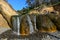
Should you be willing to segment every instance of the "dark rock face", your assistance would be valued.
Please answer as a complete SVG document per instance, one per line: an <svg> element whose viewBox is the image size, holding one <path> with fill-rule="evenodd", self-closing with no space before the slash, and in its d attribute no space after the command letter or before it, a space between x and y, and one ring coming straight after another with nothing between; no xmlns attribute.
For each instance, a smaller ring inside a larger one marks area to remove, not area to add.
<svg viewBox="0 0 60 40"><path fill-rule="evenodd" d="M39 31L44 32L55 32L56 31L56 27L52 21L50 20L48 16L44 15L38 15L36 19L36 25L39 30Z"/></svg>
<svg viewBox="0 0 60 40"><path fill-rule="evenodd" d="M60 32L60 15L54 14L50 13L52 14L47 14L47 15L56 26L58 31L59 30Z"/></svg>

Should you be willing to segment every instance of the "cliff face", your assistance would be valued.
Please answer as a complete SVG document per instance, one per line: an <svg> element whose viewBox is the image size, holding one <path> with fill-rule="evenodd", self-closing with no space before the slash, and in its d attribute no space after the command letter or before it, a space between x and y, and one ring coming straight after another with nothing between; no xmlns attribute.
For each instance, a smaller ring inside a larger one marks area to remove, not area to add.
<svg viewBox="0 0 60 40"><path fill-rule="evenodd" d="M6 31L5 29L11 29L9 28L12 27L11 22L11 16L16 15L18 15L16 11L11 7L9 3L8 3L4 0L0 0L0 29L1 27L0 31L1 31L3 31L1 30ZM3 27L4 29L2 29ZM8 26L8 24L9 24L9 25ZM0 33L1 33L2 32L0 32Z"/></svg>
<svg viewBox="0 0 60 40"><path fill-rule="evenodd" d="M57 28L56 30L57 27L50 19L48 16L44 15L38 15L36 19L36 23L37 27L40 32L56 32Z"/></svg>
<svg viewBox="0 0 60 40"><path fill-rule="evenodd" d="M59 17L60 13L60 5L54 5L56 6L45 7L40 10L39 8L36 10L34 10L30 11L30 14L39 14L37 17L36 22L37 20L36 26L37 24L37 28L38 28L40 32L54 32L58 30L60 30L60 25L59 27L60 23L59 24L60 20L59 22L60 18L60 15ZM46 16L44 16L45 14L46 13L49 12ZM42 14L44 15L41 15ZM50 23L50 24L49 25L49 23ZM43 27L43 25L44 25L44 26Z"/></svg>
<svg viewBox="0 0 60 40"><path fill-rule="evenodd" d="M0 11L1 13L0 13L0 17L1 19L0 19L0 27L2 27L2 28L7 28L7 29L10 29L10 27L12 27L11 24L10 20L11 20L11 16L13 16L13 15L18 15L17 12L10 6L11 5L6 2L6 1L3 0L0 1ZM39 29L40 31L45 31L45 32L53 32L54 31L55 32L56 31L56 26L51 22L51 20L47 17L46 16L43 16L43 17L42 16L37 17L38 19L37 19L37 23L38 25L37 26L41 26L40 28L42 29ZM32 10L29 12L29 14L43 14L44 15L46 13L46 11L52 12L55 11L56 7L55 7L55 10L54 7L45 7L41 9L39 8L35 10ZM28 34L29 32L28 30L27 33L23 32L29 29L25 29L26 27L25 26L29 26L27 25L28 23L26 23L26 20L28 20L24 16L21 23L21 27L23 27L21 28L22 31L21 31L21 34ZM34 26L33 18L32 18L33 16L31 16L31 19ZM45 27L42 27L43 24L46 26L46 28ZM40 23L40 21L42 20L41 25L39 23ZM48 25L48 21L50 24ZM45 24L43 23L42 22L45 22ZM59 12L60 10L57 10ZM49 26L48 28L47 26ZM57 8L60 9L57 7ZM50 27L50 26L52 26ZM1 29L1 30L3 30ZM47 31L47 30L49 30ZM41 18L42 17L42 18ZM40 19L39 18L40 18ZM9 24L9 25L8 25ZM23 29L24 29L24 30Z"/></svg>
<svg viewBox="0 0 60 40"><path fill-rule="evenodd" d="M1 14L0 15L0 26L3 27L9 28L9 25L8 24Z"/></svg>
<svg viewBox="0 0 60 40"><path fill-rule="evenodd" d="M11 29L10 28L7 22L0 13L0 34L6 31L7 30Z"/></svg>
<svg viewBox="0 0 60 40"><path fill-rule="evenodd" d="M10 6L11 5L6 2L7 1L1 0L0 3L0 12L2 13L0 13L9 24L11 27L11 21L10 23L11 17L11 16L16 15L18 15L16 11Z"/></svg>

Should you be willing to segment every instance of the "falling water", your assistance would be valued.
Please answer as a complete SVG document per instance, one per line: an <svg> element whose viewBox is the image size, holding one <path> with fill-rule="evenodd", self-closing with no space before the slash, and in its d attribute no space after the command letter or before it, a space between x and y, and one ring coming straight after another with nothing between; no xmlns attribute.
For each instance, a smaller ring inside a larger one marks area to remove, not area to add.
<svg viewBox="0 0 60 40"><path fill-rule="evenodd" d="M33 20L34 18L34 27L35 31L39 31L38 30L36 27L36 16L35 14Z"/></svg>
<svg viewBox="0 0 60 40"><path fill-rule="evenodd" d="M20 35L20 28L21 18L23 17L19 17L18 19L17 17L17 24L18 30L17 28L18 32L17 30L18 35Z"/></svg>
<svg viewBox="0 0 60 40"><path fill-rule="evenodd" d="M14 34L19 35L20 35L20 27L21 17L17 16L13 16L12 19L13 27L12 31L13 29Z"/></svg>
<svg viewBox="0 0 60 40"><path fill-rule="evenodd" d="M17 34L20 35L20 26L21 18L19 16L17 19Z"/></svg>
<svg viewBox="0 0 60 40"><path fill-rule="evenodd" d="M30 29L30 33L31 35L33 31L34 32L33 26L30 18L28 14L27 17Z"/></svg>

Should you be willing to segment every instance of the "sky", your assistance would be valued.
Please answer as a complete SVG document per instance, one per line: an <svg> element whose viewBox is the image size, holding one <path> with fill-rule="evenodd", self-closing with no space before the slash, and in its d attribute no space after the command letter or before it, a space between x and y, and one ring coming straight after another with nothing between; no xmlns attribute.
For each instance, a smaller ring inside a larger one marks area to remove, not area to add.
<svg viewBox="0 0 60 40"><path fill-rule="evenodd" d="M27 6L26 1L27 0L8 0L8 2L13 8L13 9L17 10L21 10L23 7Z"/></svg>

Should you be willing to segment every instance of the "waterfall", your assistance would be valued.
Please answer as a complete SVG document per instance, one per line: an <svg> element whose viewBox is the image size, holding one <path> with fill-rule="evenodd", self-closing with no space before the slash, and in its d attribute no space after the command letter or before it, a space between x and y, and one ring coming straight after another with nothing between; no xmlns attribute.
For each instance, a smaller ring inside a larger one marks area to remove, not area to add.
<svg viewBox="0 0 60 40"><path fill-rule="evenodd" d="M20 35L20 30L21 32L20 28L22 27L20 27L22 16L19 16L17 19L17 34Z"/></svg>
<svg viewBox="0 0 60 40"><path fill-rule="evenodd" d="M31 35L33 31L34 32L33 26L30 18L29 15L27 15L27 19L29 24L30 29L30 33Z"/></svg>
<svg viewBox="0 0 60 40"><path fill-rule="evenodd" d="M20 21L18 17L17 19L17 32L19 36L20 34Z"/></svg>
<svg viewBox="0 0 60 40"><path fill-rule="evenodd" d="M39 31L38 30L36 27L36 16L35 14L33 20L34 18L34 27L35 31Z"/></svg>
<svg viewBox="0 0 60 40"><path fill-rule="evenodd" d="M20 27L21 19L22 17L17 16L13 16L12 19L13 27L12 31L13 29L14 34L20 35Z"/></svg>

